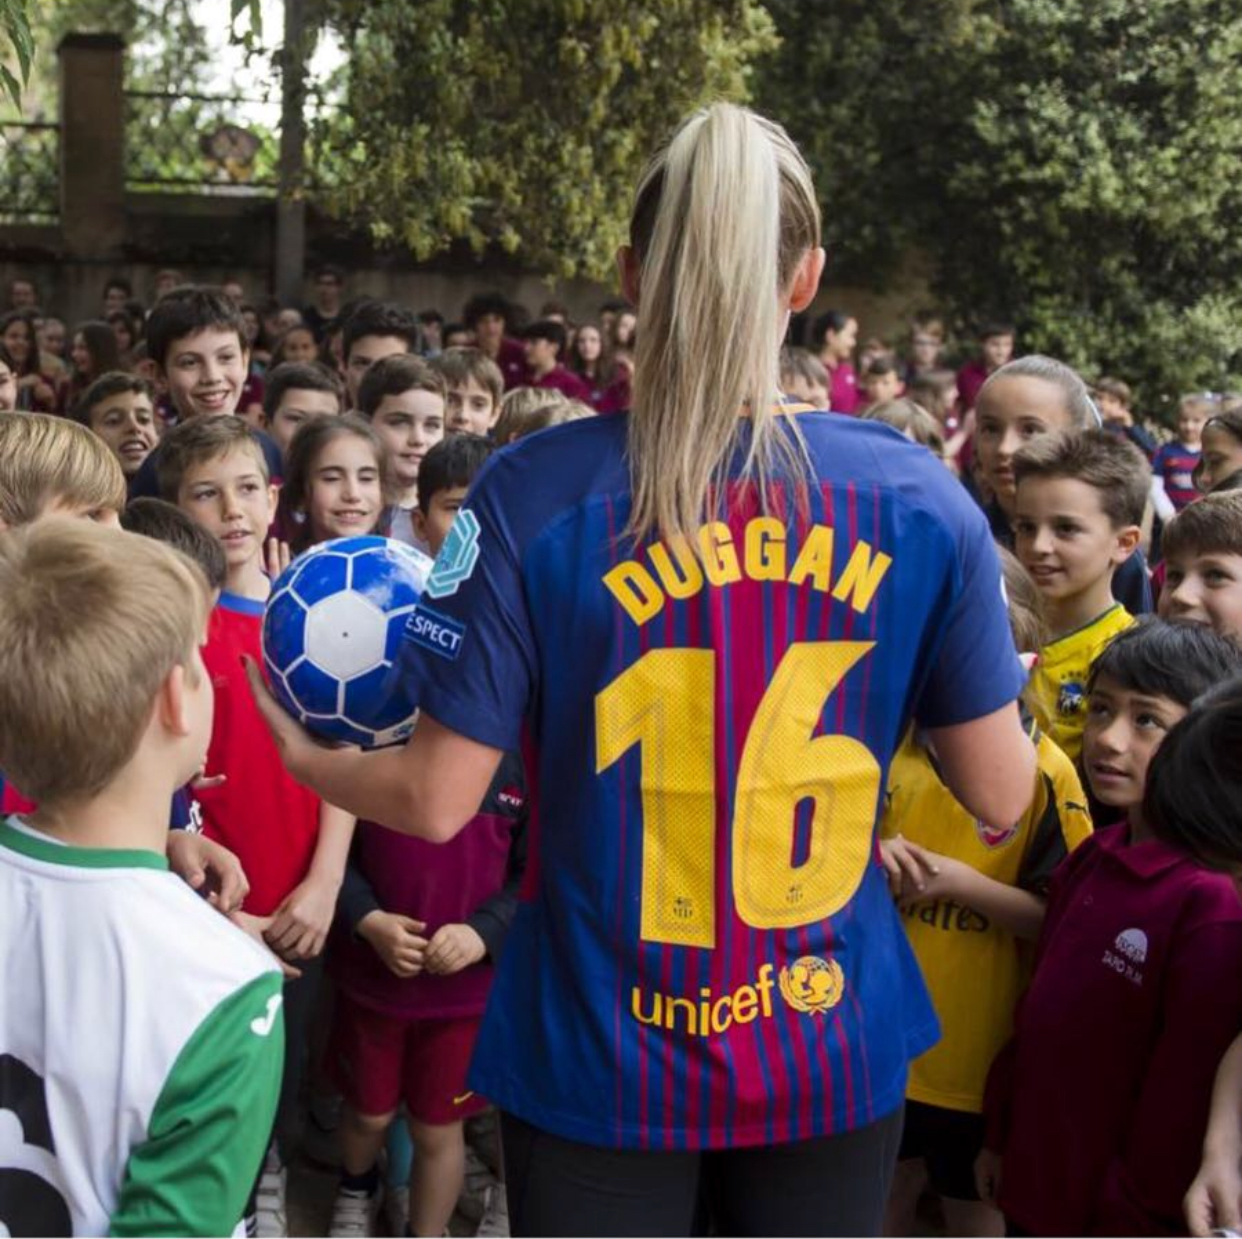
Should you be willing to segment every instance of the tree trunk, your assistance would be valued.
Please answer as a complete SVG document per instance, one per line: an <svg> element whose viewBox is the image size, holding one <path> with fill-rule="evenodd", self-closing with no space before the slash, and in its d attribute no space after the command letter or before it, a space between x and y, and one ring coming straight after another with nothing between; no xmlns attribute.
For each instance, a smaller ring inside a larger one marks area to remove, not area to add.
<svg viewBox="0 0 1242 1239"><path fill-rule="evenodd" d="M306 137L305 114L306 74L309 42L304 0L284 0L284 42L280 53L281 77L281 112L276 252L275 292L285 305L301 306L305 253L305 155Z"/></svg>

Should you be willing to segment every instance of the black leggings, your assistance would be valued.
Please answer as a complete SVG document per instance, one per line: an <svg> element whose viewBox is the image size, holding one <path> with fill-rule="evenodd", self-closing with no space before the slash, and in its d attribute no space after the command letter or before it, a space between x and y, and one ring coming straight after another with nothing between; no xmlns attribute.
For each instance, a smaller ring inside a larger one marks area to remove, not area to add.
<svg viewBox="0 0 1242 1239"><path fill-rule="evenodd" d="M663 1152L613 1149L569 1141L541 1131L506 1113L501 1117L511 1229L514 1236L783 1235L794 1236L879 1235L903 1128L901 1110L874 1124L847 1134L774 1146L702 1152Z"/></svg>

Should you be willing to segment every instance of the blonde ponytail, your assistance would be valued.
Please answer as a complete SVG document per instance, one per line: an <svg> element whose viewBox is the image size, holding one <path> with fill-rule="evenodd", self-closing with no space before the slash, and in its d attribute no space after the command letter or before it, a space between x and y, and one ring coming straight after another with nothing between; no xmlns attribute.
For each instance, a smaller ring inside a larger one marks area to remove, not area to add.
<svg viewBox="0 0 1242 1239"><path fill-rule="evenodd" d="M778 297L788 286L804 253L819 244L820 216L807 166L782 128L740 107L720 103L691 116L652 161L639 184L631 225L631 242L640 263L641 301L628 443L633 497L629 533L635 537L688 538L703 519L710 493L723 500L743 410L749 410L752 431L742 472L766 496L768 483L779 474L806 476L805 452L800 437L785 435L776 421L782 315Z"/></svg>

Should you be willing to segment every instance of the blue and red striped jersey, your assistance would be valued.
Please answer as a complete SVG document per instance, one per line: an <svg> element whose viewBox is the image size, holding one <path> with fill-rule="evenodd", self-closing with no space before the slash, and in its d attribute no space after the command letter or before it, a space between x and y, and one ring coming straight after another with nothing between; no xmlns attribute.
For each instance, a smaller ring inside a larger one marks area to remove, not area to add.
<svg viewBox="0 0 1242 1239"><path fill-rule="evenodd" d="M1165 492L1176 510L1180 511L1202 495L1194 483L1193 473L1201 458L1201 448L1187 446L1177 441L1162 444L1152 457L1152 467L1155 474L1163 479Z"/></svg>
<svg viewBox="0 0 1242 1239"><path fill-rule="evenodd" d="M790 485L773 485L764 503L751 485L733 484L719 519L705 520L692 545L627 539L631 483L625 456L628 416L584 421L539 434L495 455L480 475L440 555L406 633L406 670L422 709L448 728L503 751L523 745L530 798L530 856L521 900L477 1044L470 1085L503 1109L566 1139L626 1147L682 1150L780 1142L851 1130L897 1109L905 1093L907 1061L935 1042L936 1021L878 863L875 832L888 765L911 718L929 729L982 717L1015 699L1024 681L1009 631L996 553L982 514L934 457L886 427L830 414L797 414L812 466L801 503Z"/></svg>

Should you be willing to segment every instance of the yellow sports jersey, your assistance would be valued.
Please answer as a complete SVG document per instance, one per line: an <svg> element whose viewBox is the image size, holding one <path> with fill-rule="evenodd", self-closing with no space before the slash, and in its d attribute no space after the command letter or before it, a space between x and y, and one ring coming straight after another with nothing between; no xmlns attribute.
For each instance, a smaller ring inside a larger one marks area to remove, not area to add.
<svg viewBox="0 0 1242 1239"><path fill-rule="evenodd" d="M1033 707L1039 711L1041 723L1072 761L1076 761L1080 755L1086 710L1087 683L1094 663L1111 640L1136 622L1119 602L1086 625L1051 642L1043 648L1031 676L1029 691Z"/></svg>
<svg viewBox="0 0 1242 1239"><path fill-rule="evenodd" d="M995 1055L1011 1034L1013 1009L1027 980L1031 950L976 910L942 899L914 903L902 917L942 1026L941 1042L911 1064L907 1095L910 1100L959 1111L981 1112L987 1073ZM1019 823L1007 828L989 826L971 816L941 781L927 753L910 735L906 739L891 765L881 835L888 839L899 834L931 851L960 860L991 879L1042 895L1055 868L1092 831L1084 794L1073 764L1047 735L1039 737L1037 787L1033 803Z"/></svg>

